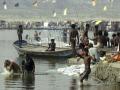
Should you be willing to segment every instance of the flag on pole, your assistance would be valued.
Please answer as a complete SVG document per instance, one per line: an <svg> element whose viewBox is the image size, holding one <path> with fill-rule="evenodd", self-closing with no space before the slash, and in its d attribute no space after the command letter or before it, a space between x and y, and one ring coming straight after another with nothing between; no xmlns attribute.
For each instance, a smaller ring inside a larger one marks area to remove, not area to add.
<svg viewBox="0 0 120 90"><path fill-rule="evenodd" d="M7 5L5 0L3 3L3 6L6 11L7 9Z"/></svg>
<svg viewBox="0 0 120 90"><path fill-rule="evenodd" d="M53 17L56 17L57 13L56 15L56 12L53 12Z"/></svg>
<svg viewBox="0 0 120 90"><path fill-rule="evenodd" d="M33 1L33 4L31 4L35 7L39 6L38 5L38 4L37 0Z"/></svg>
<svg viewBox="0 0 120 90"><path fill-rule="evenodd" d="M63 15L66 16L68 11L67 7L66 9L65 7Z"/></svg>
<svg viewBox="0 0 120 90"><path fill-rule="evenodd" d="M104 6L103 11L107 11L107 6Z"/></svg>

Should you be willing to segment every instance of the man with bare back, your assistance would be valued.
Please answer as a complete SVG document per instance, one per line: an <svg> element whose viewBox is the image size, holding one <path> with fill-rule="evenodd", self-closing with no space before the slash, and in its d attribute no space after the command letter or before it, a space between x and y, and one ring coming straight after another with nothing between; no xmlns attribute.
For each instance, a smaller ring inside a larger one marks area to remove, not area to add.
<svg viewBox="0 0 120 90"><path fill-rule="evenodd" d="M21 71L20 67L17 63L13 62L15 61L5 60L4 65L4 69L5 67L7 71L8 70L10 73L12 70L12 73L20 73Z"/></svg>
<svg viewBox="0 0 120 90"><path fill-rule="evenodd" d="M78 32L76 28L76 24L72 24L71 26L70 37L70 43L72 48L73 56L77 55L76 54L76 48L75 50L76 46L76 41L77 41L79 45L79 36Z"/></svg>
<svg viewBox="0 0 120 90"><path fill-rule="evenodd" d="M90 63L91 65L91 60L93 60L95 59L88 54L88 49L86 48L84 48L83 53L84 51L84 56L83 54L85 68L84 72L81 74L80 75L81 78L80 79L81 85L83 85L83 80L88 80L89 75L91 72Z"/></svg>

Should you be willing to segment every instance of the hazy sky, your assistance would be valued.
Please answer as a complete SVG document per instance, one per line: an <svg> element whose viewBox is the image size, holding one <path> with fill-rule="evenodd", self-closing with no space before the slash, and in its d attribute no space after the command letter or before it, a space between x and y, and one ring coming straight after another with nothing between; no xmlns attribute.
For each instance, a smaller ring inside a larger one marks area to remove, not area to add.
<svg viewBox="0 0 120 90"><path fill-rule="evenodd" d="M64 9L67 8L67 16L72 17L81 17L88 18L92 17L97 18L97 17L110 18L119 18L120 16L120 9L119 11L120 5L120 0L96 0L96 5L93 5L92 0L4 0L0 0L0 17L1 19L3 14L10 16L10 15L14 15L18 16L25 17L25 15L30 16L34 16L32 15L39 16L52 16L53 12L56 12L56 17L58 16L62 16L63 14ZM4 8L3 2L6 1L7 9L6 11ZM15 7L16 2L17 3L19 3L19 6L17 7ZM35 8L36 3L35 2L37 1L37 5ZM34 7L33 5L34 2Z"/></svg>

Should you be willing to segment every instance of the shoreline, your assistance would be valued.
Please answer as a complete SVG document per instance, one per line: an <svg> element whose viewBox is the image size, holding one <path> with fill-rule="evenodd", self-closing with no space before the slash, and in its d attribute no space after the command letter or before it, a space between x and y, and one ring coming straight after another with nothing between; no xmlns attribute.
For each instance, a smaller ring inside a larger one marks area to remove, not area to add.
<svg viewBox="0 0 120 90"><path fill-rule="evenodd" d="M65 27L60 27L62 28L57 27L59 28L54 27L50 28L52 27L46 27L48 28L42 27L40 28L24 28L24 30L58 30L71 29L67 27L68 28ZM17 28L0 28L0 31L5 30L17 30Z"/></svg>

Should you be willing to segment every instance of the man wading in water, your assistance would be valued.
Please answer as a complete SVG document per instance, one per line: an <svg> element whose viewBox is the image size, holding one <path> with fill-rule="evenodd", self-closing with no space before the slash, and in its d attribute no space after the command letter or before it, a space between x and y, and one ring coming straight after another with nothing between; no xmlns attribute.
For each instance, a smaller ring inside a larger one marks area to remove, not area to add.
<svg viewBox="0 0 120 90"><path fill-rule="evenodd" d="M76 48L75 50L76 45L76 41L78 41L77 45L78 43L79 45L79 36L78 32L76 28L76 24L72 24L71 26L70 39L70 43L72 48L73 56L77 55L76 54ZM77 38L77 39L76 40L76 38Z"/></svg>
<svg viewBox="0 0 120 90"><path fill-rule="evenodd" d="M91 60L95 60L89 55L88 54L88 49L86 48L85 47L83 51L84 55L83 54L84 61L85 69L83 73L81 74L80 75L81 78L80 79L81 85L83 85L83 80L85 80L83 79L88 80L89 75L91 72L90 63L91 65Z"/></svg>
<svg viewBox="0 0 120 90"><path fill-rule="evenodd" d="M34 74L35 70L35 64L31 56L29 55L31 54L26 54L26 60L24 61L23 59L22 64L22 73L25 74L23 73L28 74Z"/></svg>

